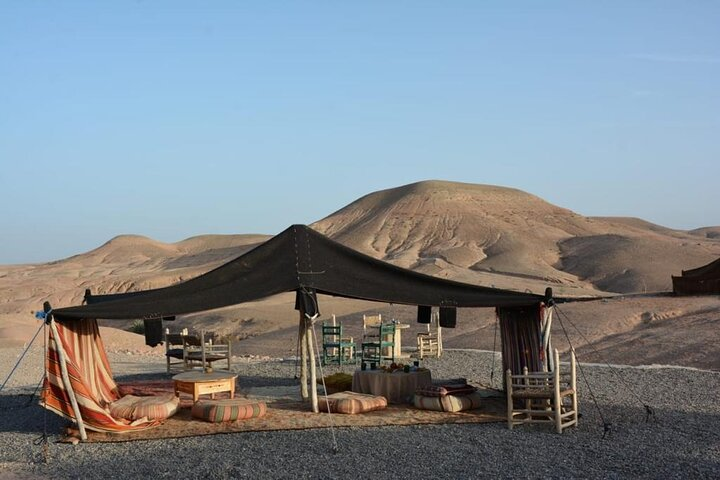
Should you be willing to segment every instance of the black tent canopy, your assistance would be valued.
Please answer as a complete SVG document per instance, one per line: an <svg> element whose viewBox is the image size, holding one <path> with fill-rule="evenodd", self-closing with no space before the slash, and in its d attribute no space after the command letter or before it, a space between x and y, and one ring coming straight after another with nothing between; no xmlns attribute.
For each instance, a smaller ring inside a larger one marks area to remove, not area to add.
<svg viewBox="0 0 720 480"><path fill-rule="evenodd" d="M304 225L293 225L254 249L209 272L187 281L163 288L122 294L89 297L87 305L55 309L52 313L59 321L87 318L114 319L154 319L220 308L291 291L310 293L314 292L335 296L389 303L446 307L515 307L537 305L545 299L541 295L490 288L437 278L392 265L351 249L326 237Z"/></svg>
<svg viewBox="0 0 720 480"><path fill-rule="evenodd" d="M706 265L696 268L688 270L682 270L681 276L672 276L673 288L675 294L686 295L720 294L720 258Z"/></svg>

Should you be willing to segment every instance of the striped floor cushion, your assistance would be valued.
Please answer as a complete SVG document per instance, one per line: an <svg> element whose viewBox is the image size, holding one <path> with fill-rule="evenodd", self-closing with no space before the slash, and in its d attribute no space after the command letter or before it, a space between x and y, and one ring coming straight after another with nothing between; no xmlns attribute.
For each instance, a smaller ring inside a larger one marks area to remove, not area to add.
<svg viewBox="0 0 720 480"><path fill-rule="evenodd" d="M414 406L419 409L450 412L456 412L478 408L481 406L482 398L479 393L475 392L465 395L446 395L441 397L433 396L425 396L416 394L414 397Z"/></svg>
<svg viewBox="0 0 720 480"><path fill-rule="evenodd" d="M432 384L418 387L415 392L417 395L429 397L442 397L448 395L461 396L470 394L478 390L474 386L466 384L448 384L438 385Z"/></svg>
<svg viewBox="0 0 720 480"><path fill-rule="evenodd" d="M328 404L331 413L354 414L361 413L387 408L387 401L385 397L346 391L332 394L327 396L327 402L325 396L319 397L319 408L321 412L328 412Z"/></svg>
<svg viewBox="0 0 720 480"><path fill-rule="evenodd" d="M267 408L265 402L240 398L234 399L200 400L194 404L191 411L192 417L215 423L222 422L241 420L265 416Z"/></svg>
<svg viewBox="0 0 720 480"><path fill-rule="evenodd" d="M114 402L110 404L109 408L111 417L121 418L133 421L144 418L148 420L159 420L168 418L177 412L179 403L179 398L172 393L153 396L142 396L126 395Z"/></svg>

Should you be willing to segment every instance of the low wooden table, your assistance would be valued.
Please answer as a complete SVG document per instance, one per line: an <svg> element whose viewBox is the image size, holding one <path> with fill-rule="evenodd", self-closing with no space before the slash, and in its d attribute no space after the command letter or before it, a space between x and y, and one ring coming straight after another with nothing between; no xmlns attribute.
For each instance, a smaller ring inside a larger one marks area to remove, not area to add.
<svg viewBox="0 0 720 480"><path fill-rule="evenodd" d="M215 372L211 373L197 372L185 372L173 376L175 395L179 397L180 392L191 394L193 397L193 402L197 402L200 395L209 394L213 400L215 397L215 393L226 392L230 392L230 398L234 398L236 375L229 372Z"/></svg>

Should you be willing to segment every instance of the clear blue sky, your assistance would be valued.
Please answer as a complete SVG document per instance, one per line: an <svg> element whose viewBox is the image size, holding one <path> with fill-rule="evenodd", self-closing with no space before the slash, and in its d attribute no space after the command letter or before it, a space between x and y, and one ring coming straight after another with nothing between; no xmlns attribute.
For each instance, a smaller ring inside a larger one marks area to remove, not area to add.
<svg viewBox="0 0 720 480"><path fill-rule="evenodd" d="M311 223L369 192L428 178L512 186L584 215L636 216L677 229L720 224L720 3L699 1L535 2L336 2L234 1L40 2L24 0L0 3L0 264L46 261L86 251L121 233L136 233L169 242L204 233L277 233L291 223Z"/></svg>

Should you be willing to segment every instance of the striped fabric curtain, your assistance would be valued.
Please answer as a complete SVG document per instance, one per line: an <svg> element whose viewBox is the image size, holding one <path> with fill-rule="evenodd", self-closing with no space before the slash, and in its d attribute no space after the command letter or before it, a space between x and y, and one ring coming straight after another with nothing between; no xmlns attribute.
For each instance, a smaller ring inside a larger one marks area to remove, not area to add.
<svg viewBox="0 0 720 480"><path fill-rule="evenodd" d="M41 403L46 408L78 423L68 389L72 389L78 405L82 422L87 429L102 432L112 433L144 429L160 424L160 421L148 421L142 419L131 422L127 420L113 418L109 412L109 405L120 398L117 386L114 381L96 320L92 319L85 319L59 323L51 319L45 363L46 375ZM66 385L63 379L61 361L58 346L63 349L68 377L70 385Z"/></svg>
<svg viewBox="0 0 720 480"><path fill-rule="evenodd" d="M548 362L548 353L551 347L550 338L551 309L546 308L541 302L538 306L530 307L519 307L497 308L497 313L500 325L502 346L503 371L510 369L513 374L521 374L525 366L531 372L547 372L551 367Z"/></svg>

